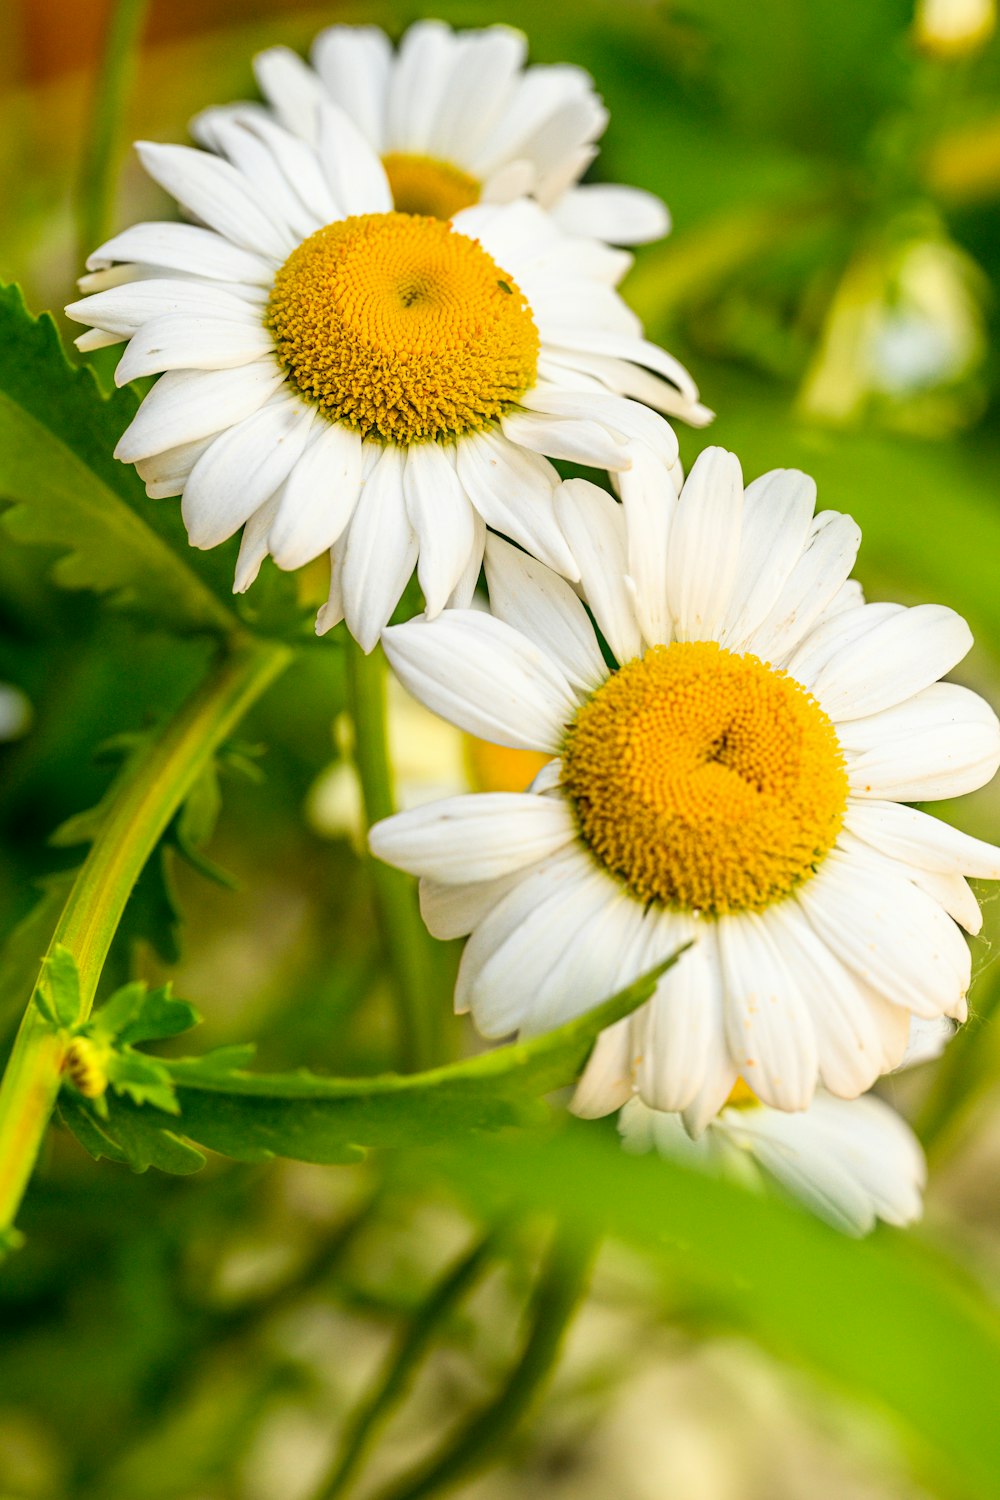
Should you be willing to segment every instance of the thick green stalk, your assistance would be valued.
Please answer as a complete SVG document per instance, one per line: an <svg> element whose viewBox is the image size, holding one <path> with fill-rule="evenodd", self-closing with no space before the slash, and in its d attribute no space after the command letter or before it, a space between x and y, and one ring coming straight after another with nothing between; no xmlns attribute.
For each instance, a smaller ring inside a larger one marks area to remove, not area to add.
<svg viewBox="0 0 1000 1500"><path fill-rule="evenodd" d="M496 1248L498 1235L491 1231L478 1240L434 1286L425 1301L416 1311L391 1355L381 1377L354 1415L345 1431L333 1470L316 1493L315 1500L340 1500L378 1432L407 1393L414 1371L442 1325L487 1267Z"/></svg>
<svg viewBox="0 0 1000 1500"><path fill-rule="evenodd" d="M190 698L164 730L123 774L121 785L71 889L51 939L47 956L60 944L71 951L80 974L81 1006L78 1023L87 1019L110 945L133 887L154 847L215 751L291 657L287 647L270 643L243 644L224 658L213 676ZM0 1243L11 1230L58 1094L65 1041L59 1029L45 1018L34 997L30 999L0 1087Z"/></svg>
<svg viewBox="0 0 1000 1500"><path fill-rule="evenodd" d="M445 1493L492 1466L507 1450L512 1435L526 1415L555 1366L566 1330L588 1286L596 1242L577 1227L558 1228L535 1287L529 1312L528 1331L522 1354L494 1401L459 1430L440 1454L432 1457L423 1468L379 1492L376 1500L420 1500Z"/></svg>
<svg viewBox="0 0 1000 1500"><path fill-rule="evenodd" d="M116 149L131 73L132 61L148 8L148 0L114 0L107 27L101 64L95 84L77 191L77 220L81 263L111 232Z"/></svg>
<svg viewBox="0 0 1000 1500"><path fill-rule="evenodd" d="M437 1013L428 942L419 914L412 880L407 875L372 858L368 862L380 927L393 978L397 1000L403 1063L406 1068L419 1071L439 1061ZM354 725L355 763L362 792L366 829L396 811L387 740L386 711L386 663L380 647L366 656L351 638L347 636L347 677L348 699Z"/></svg>

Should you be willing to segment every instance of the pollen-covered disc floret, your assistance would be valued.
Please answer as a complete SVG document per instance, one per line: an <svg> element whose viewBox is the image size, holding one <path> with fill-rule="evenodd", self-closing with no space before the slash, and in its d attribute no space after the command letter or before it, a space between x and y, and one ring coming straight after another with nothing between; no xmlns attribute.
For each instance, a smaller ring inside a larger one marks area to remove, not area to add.
<svg viewBox="0 0 1000 1500"><path fill-rule="evenodd" d="M458 212L479 202L481 185L474 177L451 163L420 154L393 151L386 154L382 161L397 211L417 215L425 215L444 220L450 219Z"/></svg>
<svg viewBox="0 0 1000 1500"><path fill-rule="evenodd" d="M297 247L276 275L266 321L274 335L278 357L300 394L318 403L329 419L350 423L362 433L403 444L423 439L444 439L484 428L522 395L535 378L540 340L532 315L521 293L481 246L439 219L395 213L353 216L319 230Z"/></svg>
<svg viewBox="0 0 1000 1500"><path fill-rule="evenodd" d="M844 761L832 723L807 690L784 672L775 671L752 655L737 655L709 641L657 646L610 677L579 710L566 738L561 783L573 803L583 837L596 857L642 899L684 910L715 914L762 909L791 892L810 875L832 846L841 828L848 790Z"/></svg>

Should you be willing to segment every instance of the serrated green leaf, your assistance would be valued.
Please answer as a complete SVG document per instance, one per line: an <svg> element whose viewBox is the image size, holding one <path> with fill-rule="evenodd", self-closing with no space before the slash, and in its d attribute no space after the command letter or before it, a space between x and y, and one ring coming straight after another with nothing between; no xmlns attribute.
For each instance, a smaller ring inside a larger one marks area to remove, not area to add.
<svg viewBox="0 0 1000 1500"><path fill-rule="evenodd" d="M131 1046L144 1042L172 1037L195 1027L201 1020L200 1014L193 1005L172 995L170 986L166 985L149 991L144 996L140 1008L119 1033L120 1044Z"/></svg>
<svg viewBox="0 0 1000 1500"><path fill-rule="evenodd" d="M62 945L56 946L45 962L39 997L43 1013L48 1009L49 1017L64 1026L74 1026L79 1017L81 1009L81 995L78 969L72 953Z"/></svg>
<svg viewBox="0 0 1000 1500"><path fill-rule="evenodd" d="M0 494L16 502L3 513L3 525L19 541L53 547L62 552L53 573L63 587L90 589L175 629L230 634L238 621L193 568L178 509L148 500L134 471L111 457L115 444L137 409L137 397L127 388L103 397L91 372L68 362L51 317L31 317L18 287L0 285ZM199 562L199 570L218 571L216 562Z"/></svg>
<svg viewBox="0 0 1000 1500"><path fill-rule="evenodd" d="M80 1096L64 1090L61 1096L57 1114L62 1123L95 1160L107 1159L119 1163L127 1163L127 1154L109 1136L88 1105Z"/></svg>
<svg viewBox="0 0 1000 1500"><path fill-rule="evenodd" d="M139 1106L149 1106L174 1116L180 1112L171 1078L164 1064L128 1047L111 1052L105 1064L109 1084L117 1094L126 1096Z"/></svg>
<svg viewBox="0 0 1000 1500"><path fill-rule="evenodd" d="M634 1009L650 996L659 976L676 956L587 1014L548 1034L488 1052L468 1061L420 1074L344 1079L319 1077L306 1071L276 1076L242 1071L246 1058L228 1048L203 1058L171 1060L163 1064L177 1090L181 1128L193 1141L239 1160L257 1160L273 1154L314 1162L340 1162L356 1159L360 1148L438 1144L464 1134L540 1123L549 1117L541 1096L575 1081L599 1032ZM125 1100L111 1102L113 1124L132 1110Z"/></svg>
<svg viewBox="0 0 1000 1500"><path fill-rule="evenodd" d="M64 871L47 877L39 883L39 899L8 936L0 961L0 1040L18 1021L32 992L40 964L75 876L75 871Z"/></svg>
<svg viewBox="0 0 1000 1500"><path fill-rule="evenodd" d="M124 1028L138 1015L146 996L146 985L140 981L135 981L123 986L112 994L109 998L94 1014L86 1029L87 1034L116 1041Z"/></svg>
<svg viewBox="0 0 1000 1500"><path fill-rule="evenodd" d="M205 1163L205 1155L174 1131L163 1126L164 1116L150 1108L131 1105L119 1098L109 1097L107 1131L124 1155L133 1171L142 1173L152 1165L164 1172L179 1175L187 1175L200 1170Z"/></svg>

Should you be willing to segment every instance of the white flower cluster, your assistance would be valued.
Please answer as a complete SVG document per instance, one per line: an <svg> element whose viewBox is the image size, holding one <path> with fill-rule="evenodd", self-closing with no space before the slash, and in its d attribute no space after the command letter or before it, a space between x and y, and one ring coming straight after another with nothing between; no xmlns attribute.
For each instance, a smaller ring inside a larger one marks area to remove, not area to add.
<svg viewBox="0 0 1000 1500"><path fill-rule="evenodd" d="M311 67L282 47L256 59L263 102L208 110L193 125L202 148L140 144L145 168L178 201L189 222L136 224L95 251L70 316L90 326L80 348L125 342L117 379L159 375L117 448L157 497L179 496L192 545L212 548L243 528L235 588L248 589L266 557L291 570L329 551L332 583L316 629L345 625L366 652L378 643L413 696L471 735L549 757L527 790L452 797L390 818L370 832L374 854L419 877L423 914L436 937L467 937L455 999L487 1037L537 1034L580 1014L682 948L645 1006L601 1035L575 1096L584 1117L620 1110L625 1142L775 1179L847 1231L918 1214L924 1161L906 1124L866 1091L885 1073L938 1045L965 1015L971 933L982 919L966 877L1000 878L1000 851L907 804L955 796L985 784L1000 764L1000 725L983 699L942 680L972 645L966 623L945 606L867 603L850 576L861 536L849 516L815 509L815 485L798 471L774 471L746 486L734 455L708 448L683 480L669 415L699 427L711 419L684 367L648 340L616 288L631 259L620 247L666 233L669 219L660 201L629 187L580 185L608 118L588 76L574 68L526 66L524 37L505 27L462 33L421 21L395 50L376 28L333 26L316 38ZM423 616L388 626L414 571L426 602ZM556 460L606 472L610 488L560 476ZM490 611L472 606L483 567Z"/></svg>

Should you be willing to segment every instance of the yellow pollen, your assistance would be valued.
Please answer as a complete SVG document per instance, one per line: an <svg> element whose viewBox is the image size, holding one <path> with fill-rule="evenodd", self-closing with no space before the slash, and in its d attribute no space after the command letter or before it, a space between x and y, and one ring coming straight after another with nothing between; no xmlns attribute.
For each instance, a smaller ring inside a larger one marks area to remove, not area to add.
<svg viewBox="0 0 1000 1500"><path fill-rule="evenodd" d="M741 1108L746 1108L758 1105L760 1101L758 1097L742 1077L738 1077L725 1102L724 1107Z"/></svg>
<svg viewBox="0 0 1000 1500"><path fill-rule="evenodd" d="M476 242L437 219L395 212L351 217L321 229L300 244L277 273L265 317L291 385L306 399L316 402L329 419L350 424L362 434L401 444L428 439L444 440L487 427L535 381L540 341L530 308L514 282Z"/></svg>
<svg viewBox="0 0 1000 1500"><path fill-rule="evenodd" d="M479 182L458 168L446 162L422 155L396 152L385 155L383 162L396 210L404 213L429 216L444 220L450 219L461 210L479 202L481 188Z"/></svg>
<svg viewBox="0 0 1000 1500"><path fill-rule="evenodd" d="M792 678L751 655L736 655L711 642L658 646L614 673L578 712L566 735L561 780L575 807L582 836L596 857L641 900L713 915L761 909L786 896L811 875L840 832L847 796L846 770L833 724L807 690Z"/></svg>

